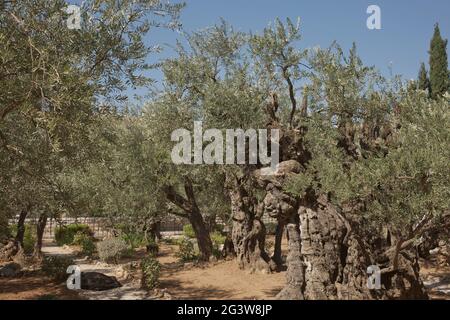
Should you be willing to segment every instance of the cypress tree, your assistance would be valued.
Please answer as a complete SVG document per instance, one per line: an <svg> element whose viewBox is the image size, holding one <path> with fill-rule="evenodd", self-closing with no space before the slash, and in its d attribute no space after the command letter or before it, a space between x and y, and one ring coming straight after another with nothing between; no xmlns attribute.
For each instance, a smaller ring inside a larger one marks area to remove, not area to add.
<svg viewBox="0 0 450 320"><path fill-rule="evenodd" d="M442 39L439 28L440 27L436 23L433 37L431 41L429 55L430 53L430 78L431 96L435 98L444 94L448 89L449 85L448 63L446 49L447 44L447 40Z"/></svg>
<svg viewBox="0 0 450 320"><path fill-rule="evenodd" d="M430 82L429 80L427 71L424 63L422 61L421 66L419 72L417 85L417 89L424 90L428 90L429 93L430 91Z"/></svg>

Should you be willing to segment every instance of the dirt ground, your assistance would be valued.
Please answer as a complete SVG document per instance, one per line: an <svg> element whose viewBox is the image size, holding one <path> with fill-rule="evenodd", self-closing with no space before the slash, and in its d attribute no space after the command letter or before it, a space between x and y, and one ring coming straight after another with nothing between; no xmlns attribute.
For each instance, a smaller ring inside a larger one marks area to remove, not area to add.
<svg viewBox="0 0 450 320"><path fill-rule="evenodd" d="M239 269L235 261L221 261L209 265L203 268L190 265L184 266L180 264L175 256L177 246L166 246L162 248L160 257L158 258L162 265L162 271L160 279L160 287L165 288L173 296L180 299L233 299L258 300L273 299L282 288L285 282L285 272L273 273L268 275L264 274L250 274Z"/></svg>
<svg viewBox="0 0 450 320"><path fill-rule="evenodd" d="M239 269L235 261L221 261L204 265L195 265L191 263L184 264L179 262L176 254L178 247L174 245L169 245L161 243L158 258L162 266L159 288L163 289L175 299L273 299L283 286L285 279L285 272L275 273L269 275L259 274L250 274ZM110 265L94 261L90 262L82 260L76 261L83 271L97 271L110 275L115 275L124 287L104 292L85 292L79 293L66 289L64 284L57 284L41 274L36 272L23 275L17 278L0 279L0 300L43 299L147 299L152 297L146 296L135 281L129 281L121 277L118 271L122 265L134 259L127 258L118 265ZM44 253L50 255L74 255L73 248L59 247L47 242L43 249ZM144 254L141 250L136 252L136 260Z"/></svg>
<svg viewBox="0 0 450 320"><path fill-rule="evenodd" d="M53 282L51 278L46 277L41 274L35 272L27 274L17 278L0 279L0 300L37 300L42 299L46 300L59 299L67 299L69 300L80 299L77 293L68 289L63 285Z"/></svg>
<svg viewBox="0 0 450 320"><path fill-rule="evenodd" d="M192 263L181 264L176 256L177 246L161 243L158 258L162 266L159 287L169 294L172 299L242 299L255 300L273 299L285 284L285 271L271 274L251 274L239 269L235 261L220 261L203 265L196 265ZM0 300L41 299L156 299L140 288L140 283L136 279L132 281L121 274L122 266L132 260L138 260L146 252L139 250L133 259L127 258L118 265L110 265L96 261L88 261L81 259L77 262L83 270L98 271L110 275L115 275L124 287L104 292L73 291L66 289L65 284L57 284L37 271L31 272L25 272L18 278L0 278ZM450 299L450 267L438 267L432 262L421 262L421 275L432 299ZM53 244L46 244L44 250L45 254L73 254L73 249L65 247L58 247Z"/></svg>
<svg viewBox="0 0 450 320"><path fill-rule="evenodd" d="M431 299L438 300L450 300L450 267L437 266L437 264L433 261L421 261L421 265L420 274L426 288Z"/></svg>

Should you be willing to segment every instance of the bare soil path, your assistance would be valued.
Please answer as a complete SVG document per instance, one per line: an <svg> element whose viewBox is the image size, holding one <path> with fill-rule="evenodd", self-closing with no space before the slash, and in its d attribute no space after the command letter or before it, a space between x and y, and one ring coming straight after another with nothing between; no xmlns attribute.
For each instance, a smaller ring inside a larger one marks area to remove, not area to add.
<svg viewBox="0 0 450 320"><path fill-rule="evenodd" d="M196 265L192 263L180 263L176 255L178 246L161 243L158 259L162 266L159 288L166 292L174 299L225 299L266 300L273 299L285 284L285 272L274 273L269 275L261 274L251 274L239 269L235 261L221 261L204 265ZM135 277L130 280L123 272L122 265L133 261L137 261L145 255L145 250L140 250L131 258L124 259L119 265L114 265L81 259L76 261L83 271L96 271L117 277L123 286L119 288L102 292L77 292L67 289L64 283L56 283L38 271L25 271L20 277L0 279L0 300L43 299L97 299L110 300L133 299L154 299L156 298L140 288L140 283ZM450 268L438 266L431 262L421 262L421 274L425 285L432 299L450 299ZM70 247L60 247L47 242L43 250L46 255L72 255L76 252Z"/></svg>
<svg viewBox="0 0 450 320"><path fill-rule="evenodd" d="M158 259L162 265L162 273L160 279L160 287L165 288L174 297L178 299L241 299L250 300L273 299L282 288L285 282L285 272L269 274L250 274L247 272L239 269L235 261L220 261L203 267L179 263L175 255L177 247L165 245L161 247L160 255Z"/></svg>

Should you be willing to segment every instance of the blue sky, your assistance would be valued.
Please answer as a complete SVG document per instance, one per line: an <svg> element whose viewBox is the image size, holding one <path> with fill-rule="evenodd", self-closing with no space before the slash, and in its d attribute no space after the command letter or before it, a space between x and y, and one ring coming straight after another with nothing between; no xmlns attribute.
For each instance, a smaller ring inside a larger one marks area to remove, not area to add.
<svg viewBox="0 0 450 320"><path fill-rule="evenodd" d="M294 19L300 16L303 39L298 45L305 48L316 46L327 47L335 40L345 48L350 48L352 42L356 42L359 53L367 65L374 65L389 76L389 65L391 61L394 74L402 74L406 79L415 78L418 72L420 62L427 62L429 42L432 36L434 24L439 23L441 32L445 38L450 38L450 0L374 0L370 1L362 0L277 0L186 0L187 5L181 17L184 28L189 32L215 24L222 17L237 29L243 31L251 30L255 32L262 30L271 21L278 17L283 20L287 17ZM366 21L369 15L365 11L370 4L377 4L381 10L382 30L369 30L366 26ZM155 30L149 37L151 42L173 43L179 34ZM171 55L170 49L165 55Z"/></svg>
<svg viewBox="0 0 450 320"><path fill-rule="evenodd" d="M356 42L359 54L367 65L375 65L385 76L390 76L390 63L394 74L400 74L406 79L416 78L421 62L428 62L428 50L435 23L439 23L443 38L450 38L450 0L325 0L185 0L187 5L180 18L186 31L194 31L218 23L222 17L237 30L258 32L268 25L268 23L278 17L284 20L287 16L294 20L300 16L303 40L298 43L298 47L305 48L317 46L327 47L335 40L344 48L349 49L353 42ZM171 31L155 29L146 38L149 44L160 44L169 49L181 35ZM366 21L369 15L365 12L370 4L378 5L381 9L382 30L369 30L366 26ZM152 57L151 61L173 55L173 50L167 49L162 55ZM153 71L152 75L157 81L161 81L161 74Z"/></svg>

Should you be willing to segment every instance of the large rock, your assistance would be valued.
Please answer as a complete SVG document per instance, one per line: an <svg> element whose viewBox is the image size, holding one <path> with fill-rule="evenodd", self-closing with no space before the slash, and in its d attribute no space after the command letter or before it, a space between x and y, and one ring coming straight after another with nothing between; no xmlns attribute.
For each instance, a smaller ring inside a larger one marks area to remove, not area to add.
<svg viewBox="0 0 450 320"><path fill-rule="evenodd" d="M117 288L122 286L118 280L114 277L111 277L101 273L97 272L81 272L81 289L86 290L99 291L103 291L112 289Z"/></svg>
<svg viewBox="0 0 450 320"><path fill-rule="evenodd" d="M2 266L0 266L0 277L14 277L18 275L20 271L21 267L19 264L13 262Z"/></svg>

